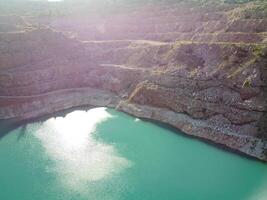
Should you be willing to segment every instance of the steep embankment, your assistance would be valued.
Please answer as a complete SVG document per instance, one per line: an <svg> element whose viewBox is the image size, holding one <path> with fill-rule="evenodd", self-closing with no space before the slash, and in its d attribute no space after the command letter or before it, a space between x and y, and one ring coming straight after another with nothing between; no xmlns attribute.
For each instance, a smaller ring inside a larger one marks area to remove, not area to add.
<svg viewBox="0 0 267 200"><path fill-rule="evenodd" d="M267 91L266 87L267 79L267 19L264 9L260 12L261 4L254 3L243 4L225 4L207 7L182 5L148 5L123 13L111 14L100 17L96 14L81 16L25 16L21 17L11 16L0 16L0 95L0 119L15 119L19 120L36 117L80 105L107 106L116 108L139 117L158 120L169 124L183 131L187 134L207 139L266 161L267 107L266 103ZM250 10L259 10L256 14Z"/></svg>

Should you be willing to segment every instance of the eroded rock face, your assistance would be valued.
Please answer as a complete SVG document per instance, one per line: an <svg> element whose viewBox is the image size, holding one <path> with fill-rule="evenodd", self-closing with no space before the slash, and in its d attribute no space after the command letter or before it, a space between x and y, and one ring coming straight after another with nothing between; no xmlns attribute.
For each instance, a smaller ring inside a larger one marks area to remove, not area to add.
<svg viewBox="0 0 267 200"><path fill-rule="evenodd" d="M116 14L109 14L101 17L97 14L90 14L80 17L76 15L68 16L49 17L45 15L16 17L12 16L5 16L0 19L16 29L5 29L0 27L0 119L15 119L20 120L38 117L50 113L81 105L106 106L113 107L136 116L160 121L171 125L190 135L203 138L266 161L267 109L267 68L266 17L263 12L258 15L251 14L251 4L255 10L258 4L249 3L206 7L182 5L147 5ZM243 14L250 11L249 15Z"/></svg>

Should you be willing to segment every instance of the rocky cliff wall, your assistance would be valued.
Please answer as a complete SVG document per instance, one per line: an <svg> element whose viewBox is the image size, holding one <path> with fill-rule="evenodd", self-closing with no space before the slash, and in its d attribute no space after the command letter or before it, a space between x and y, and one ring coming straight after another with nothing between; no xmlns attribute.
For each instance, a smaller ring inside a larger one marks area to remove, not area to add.
<svg viewBox="0 0 267 200"><path fill-rule="evenodd" d="M0 33L0 119L13 119L20 120L33 118L77 106L85 105L113 107L136 116L160 121L171 125L190 135L199 137L266 161L267 97L267 67L266 19L264 14L245 16L248 11L257 8L257 4L224 5L208 8L210 7L167 5L149 5L130 10L127 14L121 13L100 16L96 14L81 17L76 15L52 17L42 16L22 16L18 18L7 16L0 18L14 26L16 30L5 30Z"/></svg>

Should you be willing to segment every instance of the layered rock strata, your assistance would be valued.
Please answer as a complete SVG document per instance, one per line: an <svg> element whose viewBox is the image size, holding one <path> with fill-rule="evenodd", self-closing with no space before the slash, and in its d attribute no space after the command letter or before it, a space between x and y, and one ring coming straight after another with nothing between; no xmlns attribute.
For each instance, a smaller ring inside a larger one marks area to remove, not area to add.
<svg viewBox="0 0 267 200"><path fill-rule="evenodd" d="M264 10L255 15L249 11L261 5L256 3L245 4L224 4L220 6L208 7L178 5L148 5L130 10L125 13L109 14L101 17L96 14L81 16L20 16L0 16L0 119L9 120L19 120L30 119L76 106L87 105L112 107L139 117L160 121L171 125L189 135L199 137L266 161L267 115L267 19Z"/></svg>

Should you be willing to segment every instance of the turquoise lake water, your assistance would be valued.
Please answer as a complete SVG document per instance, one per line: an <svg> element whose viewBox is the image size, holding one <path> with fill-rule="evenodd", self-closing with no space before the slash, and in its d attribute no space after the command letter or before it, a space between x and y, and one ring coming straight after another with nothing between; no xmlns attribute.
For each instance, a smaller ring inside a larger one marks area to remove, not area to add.
<svg viewBox="0 0 267 200"><path fill-rule="evenodd" d="M0 140L0 200L127 200L267 200L267 165L257 161L249 160L221 150L192 138L188 138L174 132L170 129L165 129L155 124L138 119L111 109L101 108L97 108L87 111L74 111L63 117L51 118L42 122L32 123L14 130Z"/></svg>

